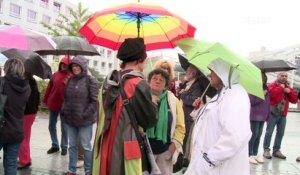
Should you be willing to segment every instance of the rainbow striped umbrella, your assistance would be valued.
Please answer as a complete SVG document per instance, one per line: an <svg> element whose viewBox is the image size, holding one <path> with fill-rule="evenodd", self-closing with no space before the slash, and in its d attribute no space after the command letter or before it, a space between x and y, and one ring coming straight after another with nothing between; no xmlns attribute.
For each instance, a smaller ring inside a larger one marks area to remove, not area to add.
<svg viewBox="0 0 300 175"><path fill-rule="evenodd" d="M132 3L116 6L97 12L89 18L79 32L92 44L94 44L109 48L113 50L118 50L118 49L125 38L132 38L139 37L144 38L147 51L152 50L177 47L173 43L173 42L180 39L190 37L194 37L194 35L196 28L180 17L172 13L160 6L153 4L137 2L139 3Z"/></svg>

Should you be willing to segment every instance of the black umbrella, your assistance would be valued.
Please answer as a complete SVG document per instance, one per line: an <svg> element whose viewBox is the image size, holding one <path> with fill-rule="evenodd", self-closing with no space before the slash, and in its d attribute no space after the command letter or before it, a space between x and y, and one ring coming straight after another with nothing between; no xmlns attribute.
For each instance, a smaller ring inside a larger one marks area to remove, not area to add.
<svg viewBox="0 0 300 175"><path fill-rule="evenodd" d="M96 50L94 46L90 45L84 38L73 36L60 36L53 38L57 45L55 50L41 50L35 51L41 55L69 55L67 56L74 55L89 55L87 56L99 55L98 51Z"/></svg>
<svg viewBox="0 0 300 175"><path fill-rule="evenodd" d="M276 60L262 60L253 62L253 64L257 66L258 68L262 70L262 72L270 72L287 71L292 70L297 68L290 65L284 60L280 60L278 59Z"/></svg>
<svg viewBox="0 0 300 175"><path fill-rule="evenodd" d="M174 71L179 72L185 72L185 71L181 66L180 64L175 64L174 69Z"/></svg>
<svg viewBox="0 0 300 175"><path fill-rule="evenodd" d="M23 61L26 72L28 72L39 77L43 79L50 79L52 75L51 67L42 59L40 55L36 53L31 51L27 51L15 49L9 49L1 52L4 55L8 58L15 58L19 59Z"/></svg>
<svg viewBox="0 0 300 175"><path fill-rule="evenodd" d="M198 78L201 83L202 87L202 89L204 89L208 88L205 94L206 95L210 97L213 97L216 93L217 92L216 89L210 86L210 82L208 78L198 69L199 73L199 77ZM180 54L178 54L179 58L179 61L181 66L184 70L188 70L186 69L192 64L190 63L189 63L187 59L184 55Z"/></svg>

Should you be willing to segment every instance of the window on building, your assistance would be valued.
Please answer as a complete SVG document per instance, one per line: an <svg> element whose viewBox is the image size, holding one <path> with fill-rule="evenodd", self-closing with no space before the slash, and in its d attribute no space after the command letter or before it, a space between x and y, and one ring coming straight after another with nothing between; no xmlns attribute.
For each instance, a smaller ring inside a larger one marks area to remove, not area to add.
<svg viewBox="0 0 300 175"><path fill-rule="evenodd" d="M61 6L61 4L57 2L55 2L54 1L53 6L55 12L60 12Z"/></svg>
<svg viewBox="0 0 300 175"><path fill-rule="evenodd" d="M101 62L101 68L104 69L106 64L105 62Z"/></svg>
<svg viewBox="0 0 300 175"><path fill-rule="evenodd" d="M3 11L3 0L0 0L0 13L4 12Z"/></svg>
<svg viewBox="0 0 300 175"><path fill-rule="evenodd" d="M100 56L104 57L104 49L103 48L99 48L99 52Z"/></svg>
<svg viewBox="0 0 300 175"><path fill-rule="evenodd" d="M46 8L48 8L49 0L40 0L40 6Z"/></svg>
<svg viewBox="0 0 300 175"><path fill-rule="evenodd" d="M112 52L113 51L109 50L107 52L107 58L111 58L112 56Z"/></svg>
<svg viewBox="0 0 300 175"><path fill-rule="evenodd" d="M36 12L32 10L28 9L27 14L27 21L32 22L36 22L37 20L37 12Z"/></svg>
<svg viewBox="0 0 300 175"><path fill-rule="evenodd" d="M21 17L21 6L19 6L15 4L11 3L10 6L10 16L16 17L19 18Z"/></svg>
<svg viewBox="0 0 300 175"><path fill-rule="evenodd" d="M109 69L112 69L112 63L109 63L108 65Z"/></svg>
<svg viewBox="0 0 300 175"><path fill-rule="evenodd" d="M42 19L42 23L43 22L47 24L50 24L51 20L51 17L46 15L43 15Z"/></svg>
<svg viewBox="0 0 300 175"><path fill-rule="evenodd" d="M96 67L97 67L98 63L98 61L94 60L93 62L93 66Z"/></svg>

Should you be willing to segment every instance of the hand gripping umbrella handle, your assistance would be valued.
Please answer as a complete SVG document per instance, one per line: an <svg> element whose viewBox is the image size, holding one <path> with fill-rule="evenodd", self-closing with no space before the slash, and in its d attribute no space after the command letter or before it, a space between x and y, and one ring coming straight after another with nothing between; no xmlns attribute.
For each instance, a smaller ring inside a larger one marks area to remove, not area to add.
<svg viewBox="0 0 300 175"><path fill-rule="evenodd" d="M203 93L202 94L200 98L201 102L206 93L211 84L211 81L207 86Z"/></svg>

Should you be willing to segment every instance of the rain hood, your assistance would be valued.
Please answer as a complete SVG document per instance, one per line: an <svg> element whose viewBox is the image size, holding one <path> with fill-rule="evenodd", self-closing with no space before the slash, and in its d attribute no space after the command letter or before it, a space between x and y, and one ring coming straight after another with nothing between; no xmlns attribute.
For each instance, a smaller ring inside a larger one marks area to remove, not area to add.
<svg viewBox="0 0 300 175"><path fill-rule="evenodd" d="M72 60L68 67L70 69L68 70L72 72L72 64L76 63L76 64L80 65L82 72L81 74L86 75L88 70L88 61L84 56L78 55L79 56L75 56Z"/></svg>
<svg viewBox="0 0 300 175"><path fill-rule="evenodd" d="M231 87L231 85L238 84L240 79L240 75L238 69L237 70L238 65L236 66L234 66L228 63L222 59L220 58L218 58L214 60L208 65L208 68L216 73L217 75L222 81L225 87Z"/></svg>

